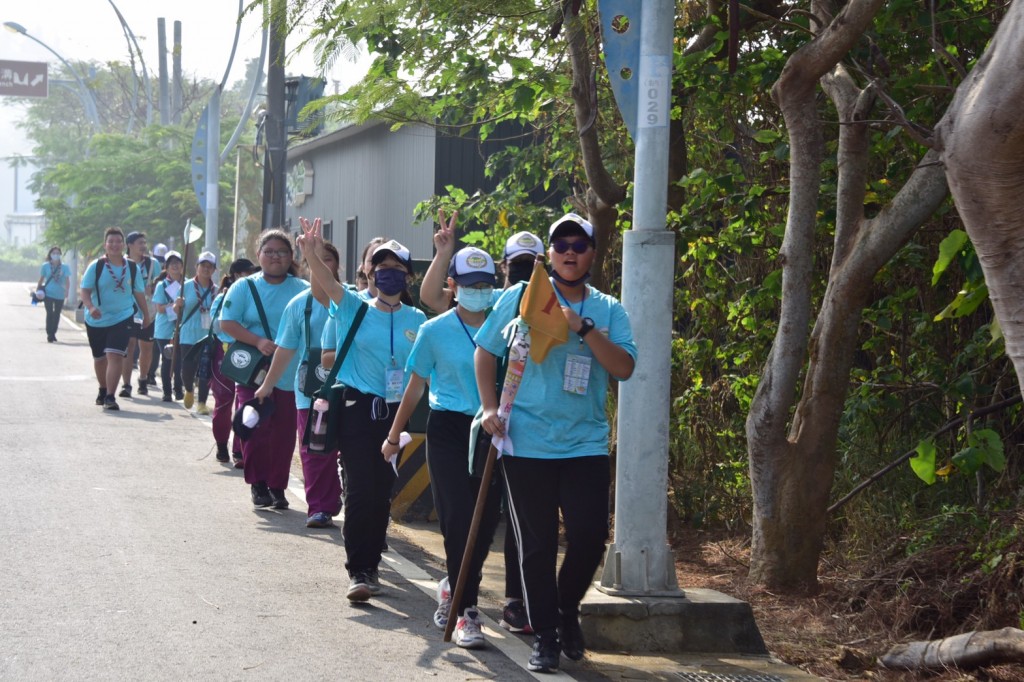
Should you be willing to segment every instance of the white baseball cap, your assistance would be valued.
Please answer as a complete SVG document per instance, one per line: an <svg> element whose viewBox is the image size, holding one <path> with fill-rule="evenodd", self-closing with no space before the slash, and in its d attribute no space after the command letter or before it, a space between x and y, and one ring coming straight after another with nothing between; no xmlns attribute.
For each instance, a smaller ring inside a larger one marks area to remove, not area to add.
<svg viewBox="0 0 1024 682"><path fill-rule="evenodd" d="M448 274L459 286L469 286L482 282L492 286L496 285L495 268L493 260L487 252L475 247L465 247L455 254L450 263Z"/></svg>
<svg viewBox="0 0 1024 682"><path fill-rule="evenodd" d="M404 246L393 239L375 247L371 260L371 264L376 265L383 261L386 256L390 254L404 264L409 272L412 272L411 252Z"/></svg>
<svg viewBox="0 0 1024 682"><path fill-rule="evenodd" d="M164 259L168 251L168 247L162 243L158 243L153 247L152 252L153 256L159 259Z"/></svg>
<svg viewBox="0 0 1024 682"><path fill-rule="evenodd" d="M171 249L170 251L166 251L164 255L164 261L166 261L173 257L178 259L180 261L184 261L180 253Z"/></svg>
<svg viewBox="0 0 1024 682"><path fill-rule="evenodd" d="M197 264L204 263L204 262L213 264L215 267L217 264L217 260L214 254L208 251L204 251L199 255L197 260Z"/></svg>
<svg viewBox="0 0 1024 682"><path fill-rule="evenodd" d="M505 260L509 261L519 256L526 254L534 256L544 253L544 246L541 240L531 232L524 231L512 235L507 241L505 246L504 255Z"/></svg>
<svg viewBox="0 0 1024 682"><path fill-rule="evenodd" d="M592 241L594 241L594 230L591 223L577 214L573 213L568 213L563 216L551 224L549 231L549 243L558 237L565 236L570 233L574 232L581 233Z"/></svg>

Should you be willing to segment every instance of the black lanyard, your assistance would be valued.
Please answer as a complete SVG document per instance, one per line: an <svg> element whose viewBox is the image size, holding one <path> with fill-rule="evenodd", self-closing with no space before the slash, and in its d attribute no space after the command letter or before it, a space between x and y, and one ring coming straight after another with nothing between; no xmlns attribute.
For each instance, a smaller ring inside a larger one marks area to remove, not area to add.
<svg viewBox="0 0 1024 682"><path fill-rule="evenodd" d="M456 309L455 315L460 323L464 331L475 349L477 348L477 345L465 322L461 318Z"/></svg>

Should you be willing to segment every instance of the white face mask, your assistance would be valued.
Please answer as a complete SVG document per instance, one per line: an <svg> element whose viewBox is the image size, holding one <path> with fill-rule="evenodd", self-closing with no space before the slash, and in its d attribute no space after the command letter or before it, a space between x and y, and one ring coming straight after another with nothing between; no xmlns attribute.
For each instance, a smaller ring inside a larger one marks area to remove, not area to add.
<svg viewBox="0 0 1024 682"><path fill-rule="evenodd" d="M60 260L61 258L61 254L57 252L52 252L49 257L51 261L55 262Z"/></svg>
<svg viewBox="0 0 1024 682"><path fill-rule="evenodd" d="M471 312L479 312L491 307L493 295L493 287L477 288L463 287L459 286L457 289L457 296L458 302L462 307Z"/></svg>

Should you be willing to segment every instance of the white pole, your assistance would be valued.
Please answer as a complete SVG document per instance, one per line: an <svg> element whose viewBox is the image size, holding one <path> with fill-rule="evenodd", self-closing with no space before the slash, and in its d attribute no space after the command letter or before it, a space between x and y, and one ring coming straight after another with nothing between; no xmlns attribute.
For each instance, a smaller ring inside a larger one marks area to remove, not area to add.
<svg viewBox="0 0 1024 682"><path fill-rule="evenodd" d="M670 101L673 47L674 3L669 0L646 0L641 3L639 89L636 128L635 190L633 228L624 235L622 278L623 303L630 316L639 356L632 378L620 386L618 405L618 437L615 506L615 536L607 557L599 588L615 594L680 596L674 573L674 560L667 539L668 428L669 422L671 334L673 303L674 234L666 229Z"/></svg>

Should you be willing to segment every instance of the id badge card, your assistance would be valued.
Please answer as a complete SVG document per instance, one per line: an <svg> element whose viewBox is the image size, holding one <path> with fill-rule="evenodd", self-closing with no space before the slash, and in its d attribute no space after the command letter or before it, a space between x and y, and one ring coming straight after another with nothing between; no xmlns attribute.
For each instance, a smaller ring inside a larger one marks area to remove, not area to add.
<svg viewBox="0 0 1024 682"><path fill-rule="evenodd" d="M385 401L389 403L401 401L404 382L404 370L401 368L394 367L386 370L385 385Z"/></svg>
<svg viewBox="0 0 1024 682"><path fill-rule="evenodd" d="M569 393L577 395L586 395L588 390L592 357L583 355L569 354L567 357L563 377L563 390Z"/></svg>
<svg viewBox="0 0 1024 682"><path fill-rule="evenodd" d="M203 330L209 330L212 324L212 315L208 312L201 312L201 324Z"/></svg>

